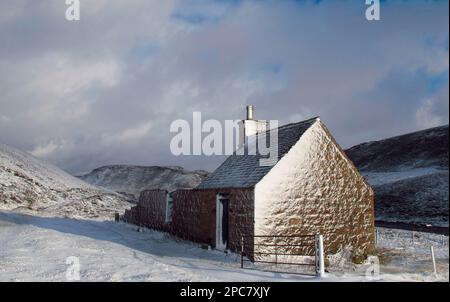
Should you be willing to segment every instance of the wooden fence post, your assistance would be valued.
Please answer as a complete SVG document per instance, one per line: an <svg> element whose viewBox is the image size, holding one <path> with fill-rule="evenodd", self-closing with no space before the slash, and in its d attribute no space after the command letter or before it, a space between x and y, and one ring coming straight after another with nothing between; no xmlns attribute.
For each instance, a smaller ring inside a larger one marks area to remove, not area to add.
<svg viewBox="0 0 450 302"><path fill-rule="evenodd" d="M433 265L433 270L435 275L437 275L436 261L435 260L434 250L433 246L430 246L431 257Z"/></svg>

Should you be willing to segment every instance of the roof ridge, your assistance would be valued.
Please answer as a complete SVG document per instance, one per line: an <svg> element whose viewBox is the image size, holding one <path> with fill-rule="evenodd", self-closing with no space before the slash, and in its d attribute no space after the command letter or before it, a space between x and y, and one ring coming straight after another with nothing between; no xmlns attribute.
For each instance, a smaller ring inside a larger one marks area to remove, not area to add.
<svg viewBox="0 0 450 302"><path fill-rule="evenodd" d="M317 117L309 118L309 119L298 122L289 123L278 127L276 128L267 130L266 132L268 131L272 131L278 129L286 129L292 127L297 126L301 124L305 124L309 122L311 122L315 120L320 119L320 116L315 116Z"/></svg>
<svg viewBox="0 0 450 302"><path fill-rule="evenodd" d="M298 122L291 123L280 126L276 128L270 129L268 129L252 135L249 137L253 137L255 138L259 136L260 135L269 134L276 131L279 132L280 130L284 130L300 125L309 123L313 121L320 119L320 116L315 116L317 117L309 118L309 119Z"/></svg>

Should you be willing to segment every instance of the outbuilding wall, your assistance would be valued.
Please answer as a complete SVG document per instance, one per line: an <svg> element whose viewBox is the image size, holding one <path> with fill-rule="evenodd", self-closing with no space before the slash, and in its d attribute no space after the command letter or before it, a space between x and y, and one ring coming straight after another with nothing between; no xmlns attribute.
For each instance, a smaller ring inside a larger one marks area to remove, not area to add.
<svg viewBox="0 0 450 302"><path fill-rule="evenodd" d="M172 193L173 201L173 216L171 227L171 233L181 238L191 241L213 246L215 245L216 203L216 198L215 191L209 190L179 190Z"/></svg>
<svg viewBox="0 0 450 302"><path fill-rule="evenodd" d="M144 191L140 196L138 205L125 212L122 219L130 223L145 226L150 228L169 232L173 235L183 239L215 247L216 239L216 200L217 194L226 195L229 200L229 237L228 246L229 250L237 252L240 251L241 236L254 236L254 192L253 188L226 188L224 189L194 189L178 190L170 193L173 200L172 222L169 224L165 223L167 191L159 190L154 190ZM250 253L252 246L248 243L246 252Z"/></svg>
<svg viewBox="0 0 450 302"><path fill-rule="evenodd" d="M134 207L126 211L122 219L133 224L139 225L153 229L164 231L170 231L169 225L165 223L166 213L166 200L168 192L164 190L146 190L141 193L139 197L137 206Z"/></svg>

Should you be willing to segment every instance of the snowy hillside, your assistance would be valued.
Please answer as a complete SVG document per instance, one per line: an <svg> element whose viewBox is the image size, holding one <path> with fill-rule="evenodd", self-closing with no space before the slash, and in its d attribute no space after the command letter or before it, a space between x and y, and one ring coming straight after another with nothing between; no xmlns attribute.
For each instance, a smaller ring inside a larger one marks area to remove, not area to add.
<svg viewBox="0 0 450 302"><path fill-rule="evenodd" d="M113 165L96 169L87 175L79 176L79 178L91 184L109 189L118 192L130 194L137 198L142 191L148 189L164 189L170 191L183 188L195 188L209 173L205 171L187 171L180 167L167 167L151 166L149 167L139 166Z"/></svg>
<svg viewBox="0 0 450 302"><path fill-rule="evenodd" d="M88 184L72 176L52 165L36 158L31 155L8 146L0 145L0 209L11 209L36 212L45 215L59 215L73 217L112 217L115 211L123 211L131 205L123 197L118 194L101 189Z"/></svg>
<svg viewBox="0 0 450 302"><path fill-rule="evenodd" d="M383 140L358 145L346 151L348 155L375 190L375 202L376 217L377 221L410 223L414 224L430 224L435 226L448 227L448 215L449 205L448 192L449 177L448 170L449 148L448 142L449 136L449 129L447 125Z"/></svg>

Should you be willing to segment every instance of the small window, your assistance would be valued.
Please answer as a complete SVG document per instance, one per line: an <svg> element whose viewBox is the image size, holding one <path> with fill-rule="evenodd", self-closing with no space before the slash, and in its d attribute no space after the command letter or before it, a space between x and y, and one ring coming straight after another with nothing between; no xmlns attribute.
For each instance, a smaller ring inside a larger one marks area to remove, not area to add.
<svg viewBox="0 0 450 302"><path fill-rule="evenodd" d="M170 223L172 222L173 208L173 198L169 195L171 194L167 194L166 203L166 216L165 221L166 223Z"/></svg>

